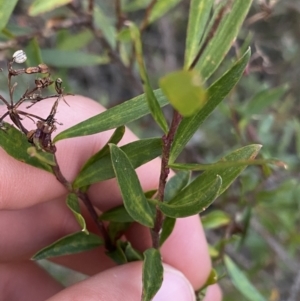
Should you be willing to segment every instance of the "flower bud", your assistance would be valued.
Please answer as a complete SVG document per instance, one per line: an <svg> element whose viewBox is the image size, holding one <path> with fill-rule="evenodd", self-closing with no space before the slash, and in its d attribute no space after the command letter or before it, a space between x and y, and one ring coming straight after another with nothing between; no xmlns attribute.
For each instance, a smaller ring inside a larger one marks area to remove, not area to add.
<svg viewBox="0 0 300 301"><path fill-rule="evenodd" d="M12 57L13 57L14 62L18 63L19 64L24 63L27 59L26 53L22 50L19 50L15 52Z"/></svg>

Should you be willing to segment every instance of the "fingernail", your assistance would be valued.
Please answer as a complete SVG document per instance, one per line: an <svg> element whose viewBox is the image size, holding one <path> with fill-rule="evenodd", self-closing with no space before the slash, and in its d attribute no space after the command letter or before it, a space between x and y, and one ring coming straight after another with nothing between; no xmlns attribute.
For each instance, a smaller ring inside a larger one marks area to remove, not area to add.
<svg viewBox="0 0 300 301"><path fill-rule="evenodd" d="M179 271L165 264L164 265L164 278L162 286L152 301L163 301L167 300L178 301L196 301L195 294L192 286L185 276Z"/></svg>

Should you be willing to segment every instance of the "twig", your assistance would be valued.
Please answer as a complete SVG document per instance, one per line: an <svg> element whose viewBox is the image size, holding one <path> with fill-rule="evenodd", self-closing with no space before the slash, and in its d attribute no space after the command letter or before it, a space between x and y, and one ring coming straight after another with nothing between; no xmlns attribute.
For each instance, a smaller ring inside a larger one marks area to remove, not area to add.
<svg viewBox="0 0 300 301"><path fill-rule="evenodd" d="M123 24L123 18L122 14L121 1L119 0L115 0L115 13L117 21L116 26L117 31L118 33L121 29Z"/></svg>
<svg viewBox="0 0 300 301"><path fill-rule="evenodd" d="M146 9L144 17L142 22L140 26L140 32L143 32L145 30L149 23L149 18L152 10L154 6L157 2L157 0L152 0Z"/></svg>
<svg viewBox="0 0 300 301"><path fill-rule="evenodd" d="M82 200L89 212L92 218L96 224L102 235L104 240L106 250L110 252L114 250L115 250L115 248L112 243L110 238L106 230L106 228L104 224L101 220L98 219L98 215L93 206L91 202L86 193L80 192L82 191L78 191L74 193Z"/></svg>
<svg viewBox="0 0 300 301"><path fill-rule="evenodd" d="M87 194L79 190L74 190L70 182L68 182L61 172L55 154L54 155L54 160L56 164L52 167L52 169L58 181L71 193L72 193L76 194L78 198L80 198L86 207L89 212L90 215L97 226L99 230L103 237L105 243L105 247L107 251L112 251L115 249L111 242L111 241L107 232L105 226L102 221L98 219L98 215L92 204L92 203Z"/></svg>
<svg viewBox="0 0 300 301"><path fill-rule="evenodd" d="M162 137L163 147L162 157L161 164L161 168L157 198L160 202L164 202L164 194L166 183L170 170L168 164L170 153L171 148L174 138L175 134L180 123L182 119L182 117L178 112L174 110L172 122L168 134ZM160 233L162 226L164 217L161 211L158 208L156 211L156 216L154 228L151 230L152 240L152 244L154 248L159 248Z"/></svg>

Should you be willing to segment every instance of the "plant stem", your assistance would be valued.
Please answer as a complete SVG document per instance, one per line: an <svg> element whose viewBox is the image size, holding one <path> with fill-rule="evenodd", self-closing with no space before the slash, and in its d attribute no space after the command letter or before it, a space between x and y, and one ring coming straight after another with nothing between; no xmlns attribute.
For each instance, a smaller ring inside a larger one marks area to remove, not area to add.
<svg viewBox="0 0 300 301"><path fill-rule="evenodd" d="M143 32L145 30L149 23L149 18L152 10L154 6L157 2L157 0L152 0L146 9L145 13L144 18L140 26L140 31Z"/></svg>
<svg viewBox="0 0 300 301"><path fill-rule="evenodd" d="M112 243L106 230L106 228L104 224L101 220L98 219L98 215L92 204L92 203L87 194L79 190L74 190L70 182L68 182L61 172L55 154L54 155L54 160L56 164L52 167L52 169L57 179L60 183L64 185L69 192L76 194L79 199L81 199L98 228L103 238L105 243L105 247L107 251L113 251L115 248Z"/></svg>
<svg viewBox="0 0 300 301"><path fill-rule="evenodd" d="M174 110L173 118L168 134L162 137L163 144L163 148L161 164L161 168L157 198L160 202L164 202L164 193L167 180L168 176L170 172L170 167L169 169L168 164L170 153L171 148L174 138L175 134L180 123L182 119L182 117L178 112ZM163 225L164 217L163 213L156 207L156 215L155 224L151 231L152 240L152 244L154 248L159 248L160 233Z"/></svg>

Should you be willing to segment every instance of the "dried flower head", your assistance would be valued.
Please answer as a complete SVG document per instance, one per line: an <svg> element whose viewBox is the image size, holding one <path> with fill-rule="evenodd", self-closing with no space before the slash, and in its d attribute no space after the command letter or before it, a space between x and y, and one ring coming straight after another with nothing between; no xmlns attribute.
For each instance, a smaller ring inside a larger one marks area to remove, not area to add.
<svg viewBox="0 0 300 301"><path fill-rule="evenodd" d="M26 53L22 50L19 50L15 52L12 57L13 57L14 62L18 63L19 64L24 63L27 59Z"/></svg>

